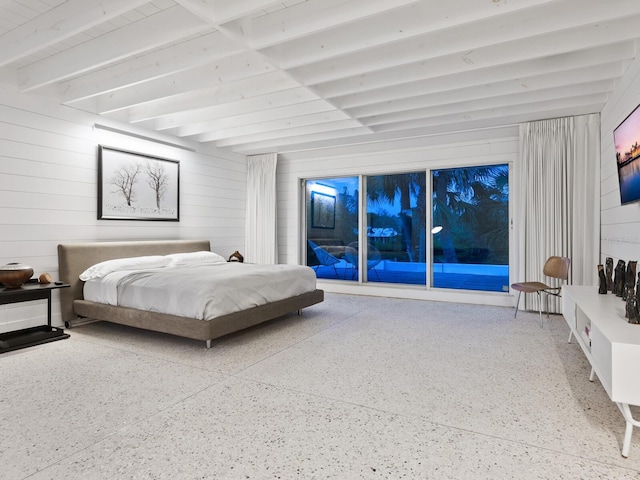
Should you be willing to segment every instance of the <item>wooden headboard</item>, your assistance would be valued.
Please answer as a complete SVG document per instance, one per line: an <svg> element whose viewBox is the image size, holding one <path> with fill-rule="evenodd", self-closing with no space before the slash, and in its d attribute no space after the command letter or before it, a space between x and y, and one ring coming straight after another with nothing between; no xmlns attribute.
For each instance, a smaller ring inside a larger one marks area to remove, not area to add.
<svg viewBox="0 0 640 480"><path fill-rule="evenodd" d="M79 280L79 275L90 266L103 261L118 258L125 258L150 255L164 255L172 253L203 251L210 251L210 242L206 240L164 240L162 241L130 241L63 244L58 245L58 263L60 280L70 285L70 288L60 289L60 296L61 314L63 322L69 322L78 318L73 309L73 300L83 299L83 282Z"/></svg>

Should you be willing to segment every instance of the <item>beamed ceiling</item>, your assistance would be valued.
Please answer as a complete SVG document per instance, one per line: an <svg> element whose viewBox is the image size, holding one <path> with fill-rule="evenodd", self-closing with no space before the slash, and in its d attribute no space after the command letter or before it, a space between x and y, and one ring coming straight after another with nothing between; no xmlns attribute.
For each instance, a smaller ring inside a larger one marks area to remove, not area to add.
<svg viewBox="0 0 640 480"><path fill-rule="evenodd" d="M640 33L640 0L67 0L0 0L0 82L9 88L112 119L246 154L296 151L515 124L527 120L599 112L638 50Z"/></svg>

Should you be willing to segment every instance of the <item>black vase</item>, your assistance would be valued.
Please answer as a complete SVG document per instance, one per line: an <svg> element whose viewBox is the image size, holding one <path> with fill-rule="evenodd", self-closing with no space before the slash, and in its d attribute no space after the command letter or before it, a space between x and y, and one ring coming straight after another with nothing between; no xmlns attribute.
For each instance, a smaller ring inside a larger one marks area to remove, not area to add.
<svg viewBox="0 0 640 480"><path fill-rule="evenodd" d="M640 316L638 308L638 304L636 296L633 294L629 294L626 301L625 308L625 316L628 320L628 323L636 324L640 323Z"/></svg>
<svg viewBox="0 0 640 480"><path fill-rule="evenodd" d="M614 271L614 277L613 288L612 292L617 296L621 297L622 296L625 280L625 263L623 260L619 260Z"/></svg>
<svg viewBox="0 0 640 480"><path fill-rule="evenodd" d="M608 292L613 290L613 259L612 257L608 257L607 256L605 266L606 264L605 270L606 276L607 288Z"/></svg>
<svg viewBox="0 0 640 480"><path fill-rule="evenodd" d="M601 294L606 294L607 292L607 281L603 265L600 264L596 267L598 268L599 282L599 286L598 293Z"/></svg>
<svg viewBox="0 0 640 480"><path fill-rule="evenodd" d="M627 264L625 274L625 281L623 290L622 297L625 301L630 296L634 296L634 292L636 273L637 261L629 261Z"/></svg>

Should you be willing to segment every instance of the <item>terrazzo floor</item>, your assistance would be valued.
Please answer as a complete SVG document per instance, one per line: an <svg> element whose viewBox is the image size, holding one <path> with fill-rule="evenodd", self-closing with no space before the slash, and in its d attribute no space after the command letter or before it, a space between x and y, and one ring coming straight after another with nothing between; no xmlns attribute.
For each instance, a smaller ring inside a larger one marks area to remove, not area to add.
<svg viewBox="0 0 640 480"><path fill-rule="evenodd" d="M552 315L540 329L537 314L521 312L515 320L510 308L327 294L325 302L305 310L302 316L292 315L215 341L208 351L201 342L104 323L93 323L70 329L70 339L0 355L0 478L9 480L82 479L565 479L640 479L640 432L635 432L628 460L619 455L625 426L621 415L598 381L588 382L590 367L576 343L567 344L568 328L561 316Z"/></svg>

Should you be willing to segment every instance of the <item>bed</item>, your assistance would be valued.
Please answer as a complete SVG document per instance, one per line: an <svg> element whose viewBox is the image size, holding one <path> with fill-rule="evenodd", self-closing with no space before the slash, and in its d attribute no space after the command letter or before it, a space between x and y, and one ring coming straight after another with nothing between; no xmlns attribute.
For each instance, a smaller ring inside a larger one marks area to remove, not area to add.
<svg viewBox="0 0 640 480"><path fill-rule="evenodd" d="M210 319L201 319L128 307L99 303L85 299L83 291L85 282L80 279L80 275L92 266L108 260L124 258L148 256L162 256L181 253L210 251L210 242L205 240L169 240L165 241L145 241L101 242L66 244L58 244L58 259L60 280L71 287L60 290L60 303L62 320L67 328L84 319L99 320L206 341L207 348L211 348L211 341L216 338L294 312L324 301L324 292L314 287L309 291L230 313L220 315Z"/></svg>

